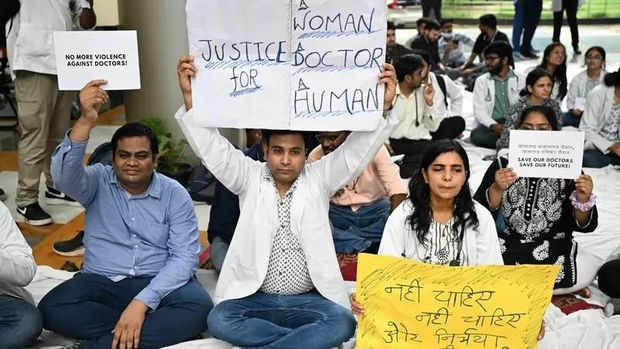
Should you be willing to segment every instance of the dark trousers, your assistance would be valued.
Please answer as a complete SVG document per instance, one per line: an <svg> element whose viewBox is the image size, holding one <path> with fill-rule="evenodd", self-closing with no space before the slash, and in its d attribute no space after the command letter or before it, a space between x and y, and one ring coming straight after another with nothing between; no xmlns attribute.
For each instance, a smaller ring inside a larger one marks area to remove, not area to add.
<svg viewBox="0 0 620 349"><path fill-rule="evenodd" d="M113 337L112 331L124 310L137 294L150 284L152 277L128 278L115 283L106 277L94 274L80 273L51 290L40 302L39 309L43 316L44 328L68 337L83 339L82 348L111 348ZM192 278L188 283L164 297L155 311L147 312L140 335L140 348L159 348L172 345L196 337L207 328L207 316L213 305L212 301L196 278Z"/></svg>
<svg viewBox="0 0 620 349"><path fill-rule="evenodd" d="M442 0L421 0L421 4L423 12L423 17L433 17L433 16L430 15L431 11L432 10L434 14L434 17L438 22L442 19L441 14Z"/></svg>
<svg viewBox="0 0 620 349"><path fill-rule="evenodd" d="M527 53L532 53L532 48L531 43L540 20L543 6L542 0L528 0L525 7L524 24L523 39L520 48L520 52Z"/></svg>
<svg viewBox="0 0 620 349"><path fill-rule="evenodd" d="M404 158L399 163L401 178L409 178L413 176L414 172L418 170L423 155L430 144L434 141L442 139L455 139L465 130L465 122L463 118L459 116L454 116L443 119L437 131L431 133L432 140L412 140L403 138L399 139L390 138L390 144L393 150L396 155L405 154Z"/></svg>
<svg viewBox="0 0 620 349"><path fill-rule="evenodd" d="M572 41L572 45L573 49L577 48L579 43L579 38L577 18L578 0L562 0L562 10L557 12L553 13L554 22L553 39L554 42L560 42L560 37L561 29L563 21L563 14L565 10L566 12L567 20L570 28Z"/></svg>

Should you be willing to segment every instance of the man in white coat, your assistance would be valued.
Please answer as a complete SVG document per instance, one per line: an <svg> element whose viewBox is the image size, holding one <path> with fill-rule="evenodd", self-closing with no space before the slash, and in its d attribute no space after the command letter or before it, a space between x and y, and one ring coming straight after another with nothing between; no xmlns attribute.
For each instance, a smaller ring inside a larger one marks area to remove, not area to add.
<svg viewBox="0 0 620 349"><path fill-rule="evenodd" d="M381 120L374 131L351 133L343 145L331 154L316 162L305 164L305 142L301 131L270 131L262 133L265 163L253 161L237 150L213 128L195 127L192 103L190 78L196 74L192 56L183 56L179 62L178 69L179 81L185 104L175 116L191 147L210 171L232 192L240 197L240 217L221 271L214 299L217 304L208 317L208 327L211 335L241 347L306 348L332 348L348 340L355 332L355 319L350 311L347 291L337 262L328 219L329 199L334 193L360 174L398 123L392 112L387 113L387 120ZM384 110L389 110L395 94L395 74L392 66L386 63L378 81L385 84Z"/></svg>
<svg viewBox="0 0 620 349"><path fill-rule="evenodd" d="M6 349L21 348L32 345L42 331L43 319L35 305L30 293L22 287L30 283L35 274L36 264L32 255L32 251L13 219L9 211L4 204L0 203L0 348Z"/></svg>

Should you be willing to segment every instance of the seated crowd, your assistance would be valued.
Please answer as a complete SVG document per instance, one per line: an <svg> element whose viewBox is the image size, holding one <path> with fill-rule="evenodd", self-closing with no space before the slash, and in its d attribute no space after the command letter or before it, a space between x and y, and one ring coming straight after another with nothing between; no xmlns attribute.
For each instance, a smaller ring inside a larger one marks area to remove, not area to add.
<svg viewBox="0 0 620 349"><path fill-rule="evenodd" d="M154 170L158 159L157 138L149 127L131 122L118 129L111 139L113 165L84 165L82 161L102 104L108 99L104 80L91 81L80 92L81 115L54 152L51 165L54 187L78 201L86 210L83 270L50 291L35 308L31 295L23 287L33 279L36 266L31 251L5 206L0 204L0 315L9 314L9 321L0 316L0 348L20 348L32 344L43 328L80 340L81 348L158 348L197 338L207 329L212 336L241 347L306 348L334 348L349 340L355 333L356 317L365 309L347 289L338 265L337 254L373 253L451 266L545 264L562 266L554 284L554 294L576 293L589 298L589 286L598 275L599 287L611 297L620 298L620 260L609 261L600 268L593 256L578 248L572 232L593 232L599 223L592 177L583 173L575 179L519 178L502 156L490 164L478 189L469 187L470 159L461 144L465 127L462 109L464 89L472 89L475 125L468 140L476 146L498 150L509 146L510 130L557 131L568 125L585 132L584 168L620 165L620 71L605 72L605 49L594 45L585 52L586 69L568 83L565 46L556 41L545 48L541 62L523 75L514 69L513 49L504 33L498 31L495 15L479 17L480 34L475 41L453 31L454 20L419 20L419 35L404 46L396 43L394 24L387 23L386 63L377 81L385 86L382 121L371 131L317 132L312 139L307 131L263 130L261 138L241 152L213 128L197 127L193 106L191 79L199 74L190 55L181 58L176 69L184 104L174 116L193 151L218 180L208 228L212 261L220 276L212 299L195 277L200 250L198 226L191 198L183 186ZM465 47L472 47L470 56L465 56ZM391 155L403 156L396 164ZM565 98L567 111L560 109Z"/></svg>

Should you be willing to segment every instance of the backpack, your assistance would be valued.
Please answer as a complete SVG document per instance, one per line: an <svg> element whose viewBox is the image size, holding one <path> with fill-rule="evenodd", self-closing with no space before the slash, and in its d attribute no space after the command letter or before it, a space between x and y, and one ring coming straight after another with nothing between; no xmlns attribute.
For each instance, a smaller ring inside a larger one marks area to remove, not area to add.
<svg viewBox="0 0 620 349"><path fill-rule="evenodd" d="M106 142L99 145L93 152L89 157L87 161L87 165L92 165L98 163L113 166L113 161L112 156L113 154L112 149L111 142Z"/></svg>
<svg viewBox="0 0 620 349"><path fill-rule="evenodd" d="M0 0L0 26L5 27L6 23L10 20L19 12L21 4L19 0ZM8 30L7 33L8 35Z"/></svg>
<svg viewBox="0 0 620 349"><path fill-rule="evenodd" d="M214 176L202 163L193 170L187 185L186 189L190 195L193 201L200 202L205 202L210 205L213 201L216 183L217 182Z"/></svg>
<svg viewBox="0 0 620 349"><path fill-rule="evenodd" d="M447 91L446 84L443 76L441 75L435 74L437 81L440 88L443 93L445 106L448 108Z"/></svg>

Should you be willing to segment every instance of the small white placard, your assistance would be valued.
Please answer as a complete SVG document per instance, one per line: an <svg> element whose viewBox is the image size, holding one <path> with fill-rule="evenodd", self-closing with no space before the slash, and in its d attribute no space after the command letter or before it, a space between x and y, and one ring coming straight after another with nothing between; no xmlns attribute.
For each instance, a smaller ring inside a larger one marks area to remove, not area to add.
<svg viewBox="0 0 620 349"><path fill-rule="evenodd" d="M54 33L54 42L59 90L81 90L89 81L97 79L104 79L109 82L103 87L107 90L125 90L140 89L139 61L136 31L63 31Z"/></svg>
<svg viewBox="0 0 620 349"><path fill-rule="evenodd" d="M551 178L557 178L576 179L581 173L584 143L584 133L572 131L540 131L510 130L509 164L520 177Z"/></svg>
<svg viewBox="0 0 620 349"><path fill-rule="evenodd" d="M584 112L585 108L586 99L581 97L576 97L573 109L577 109Z"/></svg>

